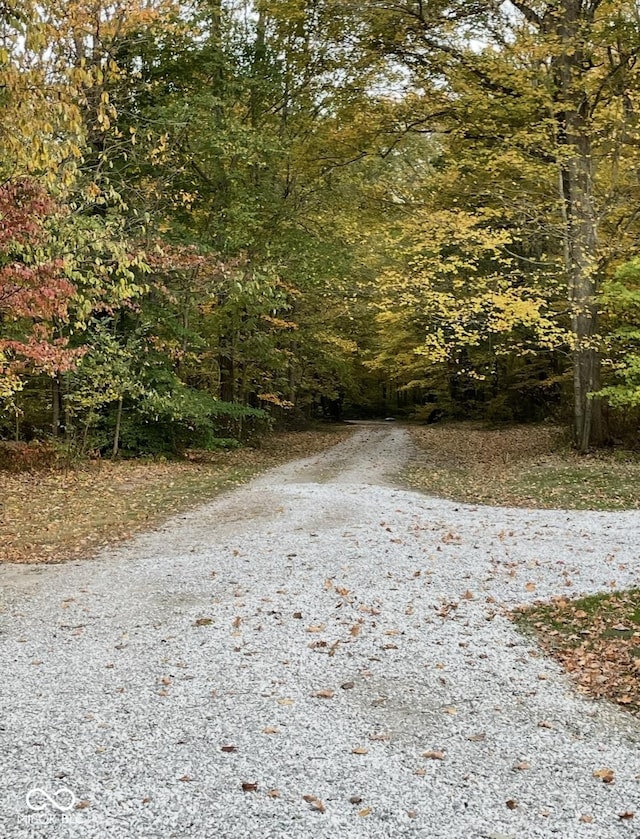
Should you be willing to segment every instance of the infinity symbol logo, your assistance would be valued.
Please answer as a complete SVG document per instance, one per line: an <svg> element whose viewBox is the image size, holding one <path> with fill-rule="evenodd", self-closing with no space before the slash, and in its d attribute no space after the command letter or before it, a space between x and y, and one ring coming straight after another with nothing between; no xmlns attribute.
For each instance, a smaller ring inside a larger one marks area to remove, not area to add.
<svg viewBox="0 0 640 839"><path fill-rule="evenodd" d="M72 790L65 788L61 788L51 794L41 788L36 787L29 790L26 795L26 802L30 809L36 811L41 811L45 809L49 806L61 811L67 811L72 809L76 802L76 797Z"/></svg>

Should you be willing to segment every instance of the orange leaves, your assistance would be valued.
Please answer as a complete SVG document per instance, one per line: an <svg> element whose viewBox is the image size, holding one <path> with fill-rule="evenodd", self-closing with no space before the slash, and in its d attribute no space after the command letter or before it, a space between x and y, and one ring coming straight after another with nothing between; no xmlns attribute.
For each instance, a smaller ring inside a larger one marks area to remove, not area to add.
<svg viewBox="0 0 640 839"><path fill-rule="evenodd" d="M544 649L564 666L585 693L598 697L606 697L637 713L640 708L640 683L638 679L640 668L640 627L634 619L640 608L640 591L634 590L610 595L599 595L572 601L563 596L554 598L552 603L514 610L516 620L534 628L539 642Z"/></svg>

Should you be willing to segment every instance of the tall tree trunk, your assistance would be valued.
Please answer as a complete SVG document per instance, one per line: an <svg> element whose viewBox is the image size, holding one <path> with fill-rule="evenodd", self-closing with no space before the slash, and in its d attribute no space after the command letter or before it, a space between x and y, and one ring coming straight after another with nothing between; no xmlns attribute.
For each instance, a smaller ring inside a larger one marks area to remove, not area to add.
<svg viewBox="0 0 640 839"><path fill-rule="evenodd" d="M62 401L61 394L61 384L59 376L55 376L52 380L52 434L55 439L59 436L60 427L61 405Z"/></svg>
<svg viewBox="0 0 640 839"><path fill-rule="evenodd" d="M574 441L579 451L586 452L591 445L602 442L603 434L601 399L590 395L601 387L600 369L601 363L597 340L598 246L597 224L593 190L593 154L589 116L589 100L585 91L584 76L588 64L584 44L586 19L580 0L564 0L550 18L552 22L551 30L563 47L554 62L557 132L559 150L560 184L565 234L565 258L573 340L573 383Z"/></svg>
<svg viewBox="0 0 640 839"><path fill-rule="evenodd" d="M123 396L121 395L118 401L116 420L112 453L112 458L114 459L118 456L120 438L121 424L123 409Z"/></svg>

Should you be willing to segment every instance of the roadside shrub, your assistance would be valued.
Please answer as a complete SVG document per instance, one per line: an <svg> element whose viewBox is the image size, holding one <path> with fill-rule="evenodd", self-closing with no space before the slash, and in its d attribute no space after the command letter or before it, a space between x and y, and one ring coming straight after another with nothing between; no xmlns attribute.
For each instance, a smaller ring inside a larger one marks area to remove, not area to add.
<svg viewBox="0 0 640 839"><path fill-rule="evenodd" d="M15 473L30 471L39 471L51 469L59 464L61 451L55 446L49 443L39 441L27 442L0 441L0 470Z"/></svg>

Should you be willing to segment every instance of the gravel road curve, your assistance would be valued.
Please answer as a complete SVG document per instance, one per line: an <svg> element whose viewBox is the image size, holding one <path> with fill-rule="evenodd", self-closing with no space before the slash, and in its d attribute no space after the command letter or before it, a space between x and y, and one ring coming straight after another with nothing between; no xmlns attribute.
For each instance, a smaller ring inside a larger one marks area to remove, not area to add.
<svg viewBox="0 0 640 839"><path fill-rule="evenodd" d="M516 631L503 610L538 598L638 585L640 534L638 513L603 513L501 509L455 504L395 488L392 479L411 451L407 433L398 426L363 424L349 440L317 457L273 470L254 482L95 559L56 566L0 567L2 672L0 698L0 766L3 789L0 835L4 839L351 839L533 839L537 837L635 839L640 836L640 723L611 705L580 698L559 668ZM605 783L592 773L604 768L614 771L614 783Z"/></svg>

